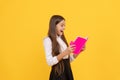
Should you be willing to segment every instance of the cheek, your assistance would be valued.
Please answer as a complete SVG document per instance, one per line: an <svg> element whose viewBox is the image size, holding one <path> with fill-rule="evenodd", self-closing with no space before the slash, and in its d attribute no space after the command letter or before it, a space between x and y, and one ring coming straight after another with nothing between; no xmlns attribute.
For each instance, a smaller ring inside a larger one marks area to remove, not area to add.
<svg viewBox="0 0 120 80"><path fill-rule="evenodd" d="M56 33L59 33L59 28L60 27L56 26Z"/></svg>
<svg viewBox="0 0 120 80"><path fill-rule="evenodd" d="M59 31L60 31L60 26L56 26L56 30Z"/></svg>

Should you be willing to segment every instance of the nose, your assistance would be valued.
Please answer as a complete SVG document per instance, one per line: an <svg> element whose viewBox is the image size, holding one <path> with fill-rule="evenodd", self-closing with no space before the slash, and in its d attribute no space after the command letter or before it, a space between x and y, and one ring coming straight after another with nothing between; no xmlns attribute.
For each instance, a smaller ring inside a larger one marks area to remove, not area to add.
<svg viewBox="0 0 120 80"><path fill-rule="evenodd" d="M65 30L65 27L63 27L63 30Z"/></svg>

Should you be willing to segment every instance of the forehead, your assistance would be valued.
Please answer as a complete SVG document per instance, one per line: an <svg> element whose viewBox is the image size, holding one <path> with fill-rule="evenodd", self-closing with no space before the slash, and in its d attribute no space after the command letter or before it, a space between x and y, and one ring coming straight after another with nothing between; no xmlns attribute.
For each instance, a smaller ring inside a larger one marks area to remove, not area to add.
<svg viewBox="0 0 120 80"><path fill-rule="evenodd" d="M60 24L65 24L65 20L63 20L58 23Z"/></svg>

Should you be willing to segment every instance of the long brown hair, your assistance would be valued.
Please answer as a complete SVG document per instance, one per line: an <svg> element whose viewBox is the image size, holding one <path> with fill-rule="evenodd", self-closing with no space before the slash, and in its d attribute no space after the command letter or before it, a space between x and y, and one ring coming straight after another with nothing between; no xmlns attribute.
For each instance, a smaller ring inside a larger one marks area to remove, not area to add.
<svg viewBox="0 0 120 80"><path fill-rule="evenodd" d="M60 46L57 41L56 38L57 38L56 33L57 35L56 30L56 26L60 21L65 20L62 16L58 15L53 15L50 20L49 24L48 37L51 39L52 43L52 55L54 56L58 56L56 55L60 54ZM62 59L60 62L53 66L52 67L57 75L63 74L62 73L64 70L64 64ZM64 35L64 32L61 37L62 39L66 44L68 46L67 40L66 39Z"/></svg>

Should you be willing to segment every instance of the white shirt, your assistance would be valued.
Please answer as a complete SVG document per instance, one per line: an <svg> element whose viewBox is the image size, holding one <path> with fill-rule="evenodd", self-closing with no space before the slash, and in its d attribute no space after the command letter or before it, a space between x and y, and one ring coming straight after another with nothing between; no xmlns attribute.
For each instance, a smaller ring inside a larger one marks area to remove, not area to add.
<svg viewBox="0 0 120 80"><path fill-rule="evenodd" d="M50 38L49 37L45 37L43 41L44 47L46 58L46 60L49 66L52 66L58 63L59 62L57 58L57 56L52 56L52 43ZM60 53L62 53L67 47L67 46L63 40L62 40L60 36L57 36L57 42L59 43L60 47ZM70 62L74 60L73 54L70 54ZM64 59L68 59L68 55L67 55L62 58Z"/></svg>

